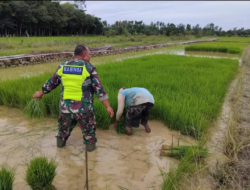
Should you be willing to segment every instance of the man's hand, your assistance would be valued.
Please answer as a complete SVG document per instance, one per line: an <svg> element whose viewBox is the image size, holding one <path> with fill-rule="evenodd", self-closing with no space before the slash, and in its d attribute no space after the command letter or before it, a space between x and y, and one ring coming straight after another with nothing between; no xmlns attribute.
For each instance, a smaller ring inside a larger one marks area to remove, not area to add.
<svg viewBox="0 0 250 190"><path fill-rule="evenodd" d="M42 91L37 91L33 96L33 98L42 98L44 94L43 93Z"/></svg>
<svg viewBox="0 0 250 190"><path fill-rule="evenodd" d="M107 106L107 111L112 119L112 116L113 118L114 113L113 109L109 106L108 108Z"/></svg>

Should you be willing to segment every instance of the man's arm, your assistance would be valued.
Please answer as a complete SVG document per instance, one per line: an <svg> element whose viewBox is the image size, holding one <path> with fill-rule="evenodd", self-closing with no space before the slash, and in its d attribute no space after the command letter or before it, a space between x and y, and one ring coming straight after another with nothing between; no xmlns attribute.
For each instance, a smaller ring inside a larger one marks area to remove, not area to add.
<svg viewBox="0 0 250 190"><path fill-rule="evenodd" d="M52 77L48 79L44 85L42 86L42 90L37 92L33 95L33 98L43 98L41 97L45 94L51 93L50 92L53 90L59 85L61 81L60 80L58 74L57 76L57 72L61 67L61 65L60 65L57 70L52 76Z"/></svg>
<svg viewBox="0 0 250 190"><path fill-rule="evenodd" d="M119 121L124 109L125 105L125 98L122 94L118 94L118 107L116 115L116 121Z"/></svg>
<svg viewBox="0 0 250 190"><path fill-rule="evenodd" d="M99 77L95 68L94 67L91 73L91 84L93 88L95 93L97 96L99 100L100 101L104 104L106 108L108 113L109 113L110 117L113 117L114 113L114 112L109 103L108 99L108 95L104 89L100 81Z"/></svg>

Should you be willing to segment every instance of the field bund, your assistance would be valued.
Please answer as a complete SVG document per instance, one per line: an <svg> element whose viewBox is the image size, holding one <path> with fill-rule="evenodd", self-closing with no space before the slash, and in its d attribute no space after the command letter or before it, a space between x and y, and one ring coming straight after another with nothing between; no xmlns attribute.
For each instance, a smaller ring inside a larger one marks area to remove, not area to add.
<svg viewBox="0 0 250 190"><path fill-rule="evenodd" d="M10 56L6 56L0 57L0 68L14 67L27 65L31 65L49 62L57 61L61 61L67 59L72 59L75 53L71 52L58 52L58 53L36 54L26 54ZM91 51L91 56L94 57L112 55L125 53L130 52L134 52L153 49L166 47L171 46L186 45L198 43L207 42L217 41L219 39L210 39L208 40L200 40L190 41L175 43L170 43L151 45L145 45L135 46L110 50L95 51Z"/></svg>

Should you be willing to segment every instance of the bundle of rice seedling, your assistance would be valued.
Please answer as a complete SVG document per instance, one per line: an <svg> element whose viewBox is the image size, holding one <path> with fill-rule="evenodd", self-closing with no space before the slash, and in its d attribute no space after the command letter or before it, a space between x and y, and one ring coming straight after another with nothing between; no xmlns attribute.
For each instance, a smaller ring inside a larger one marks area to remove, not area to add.
<svg viewBox="0 0 250 190"><path fill-rule="evenodd" d="M160 155L163 156L173 157L177 159L182 159L180 158L184 157L188 150L191 150L193 154L194 159L196 160L200 160L200 159L205 157L208 153L207 149L199 146L173 146L163 145L161 151Z"/></svg>
<svg viewBox="0 0 250 190"><path fill-rule="evenodd" d="M27 103L27 104L24 109L24 113L28 116L32 118L41 118L45 116L46 114L46 109L45 105L42 100L43 99L35 98L31 100Z"/></svg>
<svg viewBox="0 0 250 190"><path fill-rule="evenodd" d="M126 127L123 119L121 119L118 124L117 126L117 130L116 128L117 131L117 134L126 134Z"/></svg>
<svg viewBox="0 0 250 190"><path fill-rule="evenodd" d="M37 157L31 160L26 171L25 181L26 181L31 188L33 190L53 190L55 189L53 185L52 184L53 181L55 176L56 176L56 172L57 164L54 159L51 159L50 161L44 156L39 156L41 157Z"/></svg>
<svg viewBox="0 0 250 190"><path fill-rule="evenodd" d="M14 171L11 167L10 169L7 165L2 165L0 171L0 190L12 190L13 188L14 175Z"/></svg>

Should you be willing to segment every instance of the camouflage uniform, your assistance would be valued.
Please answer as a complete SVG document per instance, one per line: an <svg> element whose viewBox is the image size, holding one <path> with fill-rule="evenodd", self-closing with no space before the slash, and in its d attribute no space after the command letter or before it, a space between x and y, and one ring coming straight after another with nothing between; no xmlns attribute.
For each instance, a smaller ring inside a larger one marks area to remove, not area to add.
<svg viewBox="0 0 250 190"><path fill-rule="evenodd" d="M45 95L54 89L60 84L62 84L61 98L60 105L60 114L58 120L58 133L56 137L63 140L67 140L71 132L77 123L78 123L82 131L84 140L84 144L92 144L98 141L95 136L96 124L93 105L94 100L93 94L95 93L100 101L107 100L108 96L103 87L100 81L96 70L94 66L87 62L80 60L75 59L61 63L57 70L49 80L43 85L42 90ZM63 82L57 72L61 67L67 65L84 66L90 75L84 81L82 85L82 96L81 101L77 101L68 99L64 100L63 97L64 89Z"/></svg>

